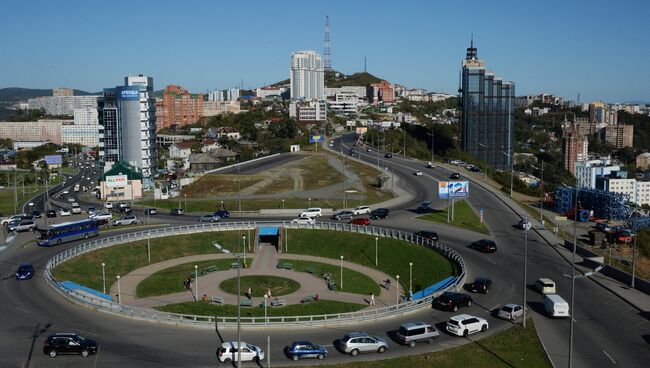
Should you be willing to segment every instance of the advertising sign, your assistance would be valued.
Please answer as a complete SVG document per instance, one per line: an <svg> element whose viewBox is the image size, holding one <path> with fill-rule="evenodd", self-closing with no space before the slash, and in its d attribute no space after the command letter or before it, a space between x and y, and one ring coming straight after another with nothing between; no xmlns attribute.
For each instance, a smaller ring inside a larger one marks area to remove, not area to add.
<svg viewBox="0 0 650 368"><path fill-rule="evenodd" d="M135 86L124 86L126 87L122 87L118 88L118 99L123 100L139 100L140 96L139 87Z"/></svg>
<svg viewBox="0 0 650 368"><path fill-rule="evenodd" d="M128 185L128 179L127 175L115 175L113 176L107 176L106 179L106 186L109 187L124 187Z"/></svg>
<svg viewBox="0 0 650 368"><path fill-rule="evenodd" d="M356 133L357 135L361 135L366 133L368 129L367 127L357 127L356 129Z"/></svg>
<svg viewBox="0 0 650 368"><path fill-rule="evenodd" d="M469 197L469 181L439 181L438 196L439 199L458 198L465 198Z"/></svg>
<svg viewBox="0 0 650 368"><path fill-rule="evenodd" d="M310 143L313 143L322 142L325 140L325 136L323 135L314 135L310 136Z"/></svg>
<svg viewBox="0 0 650 368"><path fill-rule="evenodd" d="M348 120L347 122L346 120L346 126L351 127L357 126L356 125L356 121L352 120Z"/></svg>

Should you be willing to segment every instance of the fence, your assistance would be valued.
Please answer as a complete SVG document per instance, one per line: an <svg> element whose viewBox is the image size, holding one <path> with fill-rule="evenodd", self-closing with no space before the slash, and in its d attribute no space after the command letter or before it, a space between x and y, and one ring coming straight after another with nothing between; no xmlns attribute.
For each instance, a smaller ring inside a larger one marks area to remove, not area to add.
<svg viewBox="0 0 650 368"><path fill-rule="evenodd" d="M69 249L56 255L47 262L44 273L46 282L65 297L77 304L99 311L136 319L162 323L210 328L217 323L223 327L234 327L237 322L237 317L202 316L160 312L155 310L126 306L94 296L80 293L65 287L62 282L54 278L52 271L57 265L82 254L119 244L152 238L216 231L251 230L260 226L280 226L292 229L317 229L352 232L380 237L386 237L405 241L431 249L453 261L459 269L459 275L451 285L425 298L414 301L408 301L382 308L346 313L298 316L240 317L241 326L275 326L314 327L318 326L352 324L373 321L380 319L393 317L423 308L429 308L432 301L445 291L456 290L464 284L466 273L465 263L461 256L452 249L434 241L403 231L376 227L337 223L319 222L312 224L294 224L290 222L261 221L250 221L248 222L228 222L179 226L139 231L91 241Z"/></svg>

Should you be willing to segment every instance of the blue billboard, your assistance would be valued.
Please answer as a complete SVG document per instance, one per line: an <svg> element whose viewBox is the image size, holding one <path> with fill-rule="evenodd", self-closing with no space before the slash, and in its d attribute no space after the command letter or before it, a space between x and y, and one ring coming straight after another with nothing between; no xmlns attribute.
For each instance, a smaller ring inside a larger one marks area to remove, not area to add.
<svg viewBox="0 0 650 368"><path fill-rule="evenodd" d="M323 135L311 135L310 138L310 143L313 143L322 142L325 140L325 136Z"/></svg>
<svg viewBox="0 0 650 368"><path fill-rule="evenodd" d="M438 197L439 199L458 198L465 198L469 197L469 181L439 181Z"/></svg>
<svg viewBox="0 0 650 368"><path fill-rule="evenodd" d="M117 98L120 100L139 100L140 96L140 88L136 86L124 86L122 87L118 87L117 90Z"/></svg>

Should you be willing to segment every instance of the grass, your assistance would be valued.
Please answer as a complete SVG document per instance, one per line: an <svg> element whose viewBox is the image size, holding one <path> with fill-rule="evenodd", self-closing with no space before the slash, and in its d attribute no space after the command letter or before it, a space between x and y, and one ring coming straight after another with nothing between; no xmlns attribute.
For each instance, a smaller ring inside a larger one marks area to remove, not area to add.
<svg viewBox="0 0 650 368"><path fill-rule="evenodd" d="M460 200L455 203L454 214L454 220L449 222L451 225L465 229L486 234L491 234L485 225L481 225L479 216L474 211L465 200ZM417 219L442 223L447 223L447 215L449 207L441 210L436 210L432 213L416 217Z"/></svg>
<svg viewBox="0 0 650 368"><path fill-rule="evenodd" d="M295 272L306 272L307 268L314 268L314 277L320 278L325 286L326 282L321 276L328 272L332 274L332 279L337 285L337 291L341 291L364 295L369 295L372 293L379 295L381 291L378 282L363 274L345 267L343 268L344 290L340 290L340 273L341 271L339 266L324 263L296 260L280 259L280 262L287 262L293 264Z"/></svg>
<svg viewBox="0 0 650 368"><path fill-rule="evenodd" d="M192 198L196 198L217 196L229 193L238 193L237 174L207 174L182 189L182 194ZM261 181L265 178L259 175L239 175L240 184L239 185L240 189L244 189Z"/></svg>
<svg viewBox="0 0 650 368"><path fill-rule="evenodd" d="M333 185L342 182L345 176L331 166L327 156L323 154L312 154L308 159L297 161L299 162L288 164L294 167L300 169L303 183L303 190L317 189L323 187Z"/></svg>
<svg viewBox="0 0 650 368"><path fill-rule="evenodd" d="M23 174L19 174L18 181L16 211L14 211L13 173L7 174L9 179L9 184L11 187L5 185L5 189L0 189L0 215L9 216L12 214L22 212L22 205L37 194L45 191L45 186L40 181L38 185L34 184L28 184L23 188L20 182L20 176ZM62 181L62 176L57 176L49 180L48 185L49 187L56 185ZM26 173L25 176L29 176L33 181L34 173ZM42 212L43 208L34 208L34 209ZM6 172L2 172L0 175L6 174Z"/></svg>
<svg viewBox="0 0 650 368"><path fill-rule="evenodd" d="M401 275L401 285L408 289L409 262L413 262L413 292L421 290L457 272L451 262L435 251L399 240L380 237L378 241L378 267L375 267L375 236L325 230L293 229L288 231L288 253L314 255L339 260L341 255L348 261L377 269L392 276ZM377 284L383 280L374 280Z"/></svg>
<svg viewBox="0 0 650 368"><path fill-rule="evenodd" d="M106 279L111 281L107 284L111 284L117 275L125 275L132 271L150 264L147 258L147 240L144 240L97 250L74 258L54 268L54 276L61 281L69 280L96 290L102 290L102 270L101 263L105 262ZM218 252L210 242L216 241L226 249L236 249L236 245L241 236L249 233L243 233L233 231L211 232L151 239L151 263L155 263L186 256L202 254L213 254Z"/></svg>
<svg viewBox="0 0 650 368"><path fill-rule="evenodd" d="M479 368L548 368L552 367L538 339L533 320L529 319L526 328L515 326L491 336L462 346L441 351L382 360L376 360L372 362L372 368L396 368L425 367L448 368L466 367ZM368 362L355 362L349 363L330 365L331 368L364 368L369 366Z"/></svg>
<svg viewBox="0 0 650 368"><path fill-rule="evenodd" d="M231 268L232 259L220 259L213 260L194 262L177 265L166 269L161 270L149 276L137 285L136 294L138 298L142 298L169 294L184 291L183 281L187 275L195 276L195 270L194 266L198 265L199 272L204 269L212 266L216 266L218 270L226 270Z"/></svg>
<svg viewBox="0 0 650 368"><path fill-rule="evenodd" d="M313 315L344 313L358 311L368 306L366 305L326 300L320 300L307 303L287 305L283 307L267 307L267 316L290 316ZM215 305L200 301L198 302L187 302L171 304L154 308L165 312L198 315L219 316L228 316L232 317L237 315L237 305ZM256 305L252 307L241 307L241 317L264 317L264 308Z"/></svg>
<svg viewBox="0 0 650 368"><path fill-rule="evenodd" d="M300 287L300 283L290 279L282 277L272 276L257 275L255 276L240 276L240 287L241 295L246 295L248 288L251 288L252 296L257 297L262 297L269 289L272 296L281 296L290 294L296 292ZM225 292L236 295L237 293L237 278L232 278L221 282L220 287Z"/></svg>

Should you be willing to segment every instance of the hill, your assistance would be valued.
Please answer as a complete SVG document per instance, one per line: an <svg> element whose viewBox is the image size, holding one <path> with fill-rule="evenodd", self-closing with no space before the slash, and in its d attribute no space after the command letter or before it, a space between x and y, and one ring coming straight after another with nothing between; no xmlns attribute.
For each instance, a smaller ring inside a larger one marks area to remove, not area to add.
<svg viewBox="0 0 650 368"><path fill-rule="evenodd" d="M383 80L369 73L365 72L360 72L341 78L333 78L334 76L328 79L329 75L326 75L326 79L325 83L326 87L356 86L366 86L373 83L377 83Z"/></svg>
<svg viewBox="0 0 650 368"><path fill-rule="evenodd" d="M15 87L9 87L7 88L0 88L0 101L5 102L11 102L26 101L31 98L41 97L46 96L52 96L52 89L35 89ZM99 94L99 92L93 93L75 89L74 91L74 95L82 96L83 95L88 95Z"/></svg>

